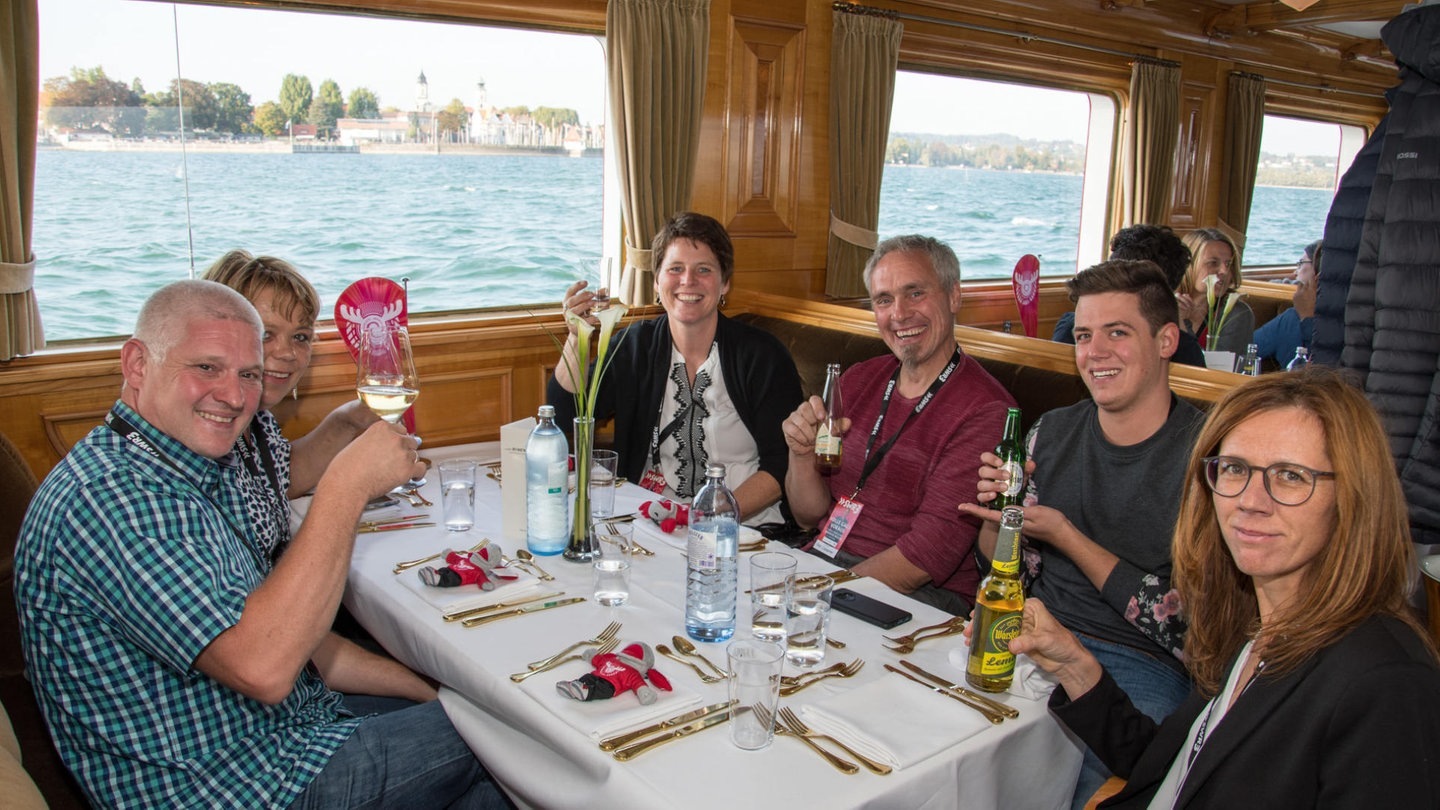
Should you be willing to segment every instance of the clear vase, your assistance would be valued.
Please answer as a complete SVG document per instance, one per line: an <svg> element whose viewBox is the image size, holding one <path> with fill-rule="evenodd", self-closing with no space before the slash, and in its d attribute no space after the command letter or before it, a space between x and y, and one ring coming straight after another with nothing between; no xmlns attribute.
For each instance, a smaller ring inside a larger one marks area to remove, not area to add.
<svg viewBox="0 0 1440 810"><path fill-rule="evenodd" d="M589 562L598 556L599 548L593 531L590 503L590 480L592 473L592 464L595 422L593 417L576 417L574 421L573 449L575 461L576 480L570 541L563 553L565 559L576 562Z"/></svg>

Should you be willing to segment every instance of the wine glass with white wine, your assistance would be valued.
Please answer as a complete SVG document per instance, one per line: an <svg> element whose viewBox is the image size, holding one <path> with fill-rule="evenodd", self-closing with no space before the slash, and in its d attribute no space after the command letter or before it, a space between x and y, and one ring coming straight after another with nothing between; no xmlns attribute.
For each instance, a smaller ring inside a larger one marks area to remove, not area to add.
<svg viewBox="0 0 1440 810"><path fill-rule="evenodd" d="M362 402L386 422L396 425L418 397L418 380L407 330L401 326L392 324L373 327L364 333L357 355L357 395ZM411 488L425 484L424 478L409 481Z"/></svg>

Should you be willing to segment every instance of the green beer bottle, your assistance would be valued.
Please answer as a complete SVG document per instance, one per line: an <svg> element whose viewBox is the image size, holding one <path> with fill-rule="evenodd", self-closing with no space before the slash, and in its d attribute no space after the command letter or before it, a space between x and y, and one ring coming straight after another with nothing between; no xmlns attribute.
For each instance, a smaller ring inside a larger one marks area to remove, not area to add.
<svg viewBox="0 0 1440 810"><path fill-rule="evenodd" d="M1023 505L1026 455L1021 433L1021 412L1019 408L1009 408L1001 441L994 453L1001 459L1003 467L1009 472L1009 480L1007 489L997 495L990 505L994 510L1002 510L1007 507Z"/></svg>
<svg viewBox="0 0 1440 810"><path fill-rule="evenodd" d="M972 617L971 647L967 666L966 681L971 686L987 692L1004 692L1012 682L1016 656L1008 650L1008 642L1020 633L1025 595L1020 575L1020 541L1024 515L1019 507L1008 507L1003 512L990 573L980 584Z"/></svg>

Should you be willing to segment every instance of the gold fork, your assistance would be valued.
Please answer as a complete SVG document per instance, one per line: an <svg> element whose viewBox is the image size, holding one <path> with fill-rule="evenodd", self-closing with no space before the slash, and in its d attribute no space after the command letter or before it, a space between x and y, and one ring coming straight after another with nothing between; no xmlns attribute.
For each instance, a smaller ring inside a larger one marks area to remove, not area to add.
<svg viewBox="0 0 1440 810"><path fill-rule="evenodd" d="M780 735L791 736L801 741L822 757L835 768L845 774L852 775L858 772L859 768L855 764L844 759L821 747L807 736L798 733L781 724L774 724L773 728L776 734ZM766 707L759 705L737 707L737 711L747 708L754 712L762 725L767 726L772 724L773 718L770 712Z"/></svg>
<svg viewBox="0 0 1440 810"><path fill-rule="evenodd" d="M918 643L930 640L957 635L963 633L964 625L962 621L946 631L918 635L914 640L903 644L884 645L888 650L902 654L908 654L913 652Z"/></svg>
<svg viewBox="0 0 1440 810"><path fill-rule="evenodd" d="M917 635L931 631L947 629L958 622L963 623L964 618L956 616L937 624L919 628L905 635L898 637L883 636L885 640L900 644L914 643Z"/></svg>
<svg viewBox="0 0 1440 810"><path fill-rule="evenodd" d="M816 732L809 728L798 716L794 711L787 707L781 707L778 714L780 721L793 733L804 738L810 738L829 741L856 759L871 772L880 775L887 775L892 772L892 768L886 764L876 762L858 752L840 740L828 735Z"/></svg>
<svg viewBox="0 0 1440 810"><path fill-rule="evenodd" d="M514 682L519 683L534 675L554 669L566 663L574 661L590 660L594 656L612 652L618 645L618 639L611 638L592 653L583 652L557 659L548 665L540 668L528 669L524 672L510 675L510 679Z"/></svg>
<svg viewBox="0 0 1440 810"><path fill-rule="evenodd" d="M612 621L593 638L580 641L573 644L553 655L527 665L528 670L546 669L556 660L582 646L592 646L604 644L617 636L622 626L621 623Z"/></svg>
<svg viewBox="0 0 1440 810"><path fill-rule="evenodd" d="M839 671L818 674L812 678L806 679L803 675L798 678L796 684L783 686L779 690L780 696L790 696L822 680L829 678L849 678L858 673L865 663L863 659L856 659L843 666Z"/></svg>

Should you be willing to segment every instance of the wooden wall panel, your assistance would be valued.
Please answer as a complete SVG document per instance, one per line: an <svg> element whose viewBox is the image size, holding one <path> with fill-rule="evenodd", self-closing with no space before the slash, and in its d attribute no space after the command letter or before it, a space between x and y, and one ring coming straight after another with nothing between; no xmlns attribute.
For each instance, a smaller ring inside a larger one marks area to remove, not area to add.
<svg viewBox="0 0 1440 810"><path fill-rule="evenodd" d="M1211 164L1220 162L1224 143L1217 145L1208 138L1218 127L1216 107L1216 89L1213 82L1182 80L1179 133L1176 150L1176 165L1168 224L1181 231L1213 225L1214 211L1218 209L1218 189L1212 192Z"/></svg>
<svg viewBox="0 0 1440 810"><path fill-rule="evenodd" d="M799 210L799 134L802 114L804 29L800 26L774 24L736 18L730 38L729 75L731 80L726 115L729 126L725 165L727 227L733 237L760 236L794 237Z"/></svg>

